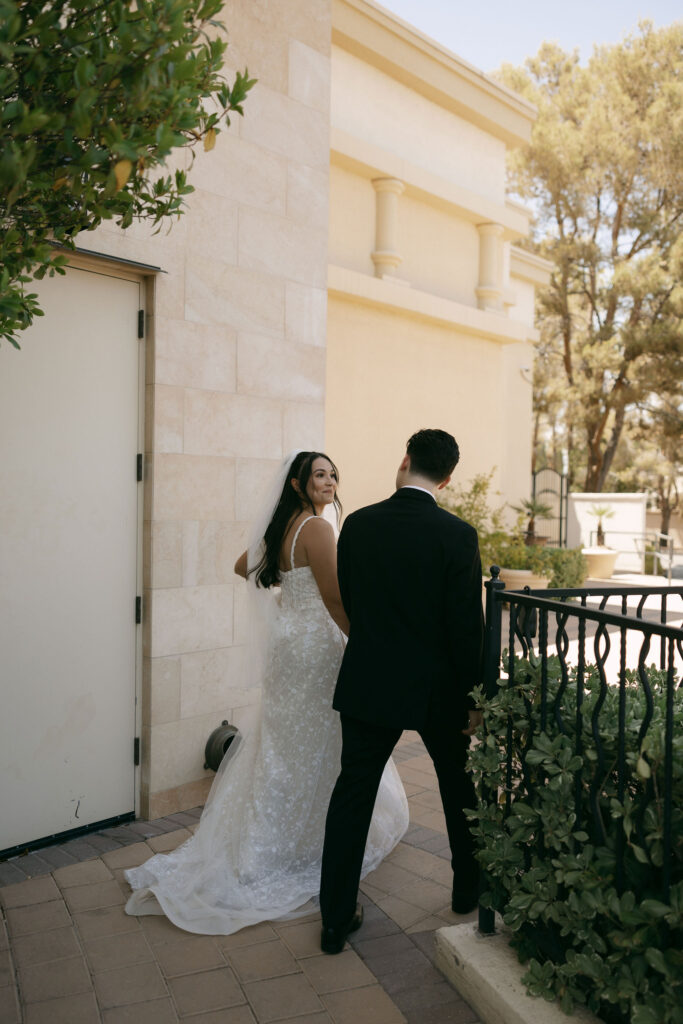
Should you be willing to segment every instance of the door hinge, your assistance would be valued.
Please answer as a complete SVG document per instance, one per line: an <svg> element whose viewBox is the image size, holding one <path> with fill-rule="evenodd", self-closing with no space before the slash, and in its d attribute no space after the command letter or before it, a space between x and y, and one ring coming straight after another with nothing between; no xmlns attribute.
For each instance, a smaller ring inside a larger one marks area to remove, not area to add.
<svg viewBox="0 0 683 1024"><path fill-rule="evenodd" d="M134 741L134 766L139 766L140 762L140 738L135 736Z"/></svg>
<svg viewBox="0 0 683 1024"><path fill-rule="evenodd" d="M137 482L141 482L143 479L143 453L137 453L136 466L136 476Z"/></svg>
<svg viewBox="0 0 683 1024"><path fill-rule="evenodd" d="M137 333L138 339L144 339L145 316L145 312L143 308L138 311L138 324Z"/></svg>
<svg viewBox="0 0 683 1024"><path fill-rule="evenodd" d="M142 620L142 596L136 596L135 603L135 623L140 624Z"/></svg>

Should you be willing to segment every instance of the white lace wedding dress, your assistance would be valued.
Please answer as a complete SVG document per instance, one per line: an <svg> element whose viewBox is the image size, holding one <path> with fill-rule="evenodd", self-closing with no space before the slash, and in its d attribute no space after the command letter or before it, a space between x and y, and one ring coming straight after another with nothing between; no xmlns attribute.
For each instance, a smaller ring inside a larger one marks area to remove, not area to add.
<svg viewBox="0 0 683 1024"><path fill-rule="evenodd" d="M228 934L258 922L311 912L315 907L299 908L318 895L325 820L329 799L340 768L341 735L338 714L330 707L344 644L343 635L328 614L309 566L281 572L281 598L271 633L259 719L247 735L234 741L220 765L195 835L173 853L155 855L141 866L124 872L134 891L125 908L129 914L163 913L183 930L204 934ZM395 765L390 758L380 784L363 864L363 876L375 868L403 836L409 824L407 799ZM291 562L294 566L294 549L301 526L292 545Z"/></svg>

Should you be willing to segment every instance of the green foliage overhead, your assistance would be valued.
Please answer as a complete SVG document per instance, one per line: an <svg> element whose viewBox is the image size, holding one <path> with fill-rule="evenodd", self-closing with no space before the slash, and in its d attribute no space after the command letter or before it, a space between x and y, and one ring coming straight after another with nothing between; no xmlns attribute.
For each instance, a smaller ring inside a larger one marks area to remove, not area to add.
<svg viewBox="0 0 683 1024"><path fill-rule="evenodd" d="M642 743L638 735L648 712L648 701L636 673L629 674L625 692L626 785L621 796L617 782L619 718L619 688L609 686L602 696L597 669L588 665L582 709L581 754L577 754L576 672L570 671L567 687L562 687L562 669L556 656L548 660L548 711L544 730L541 726L541 672L536 657L516 660L513 687L503 680L495 698L479 698L484 712L485 739L470 750L470 763L480 792L483 783L488 797L470 816L490 885L483 902L502 913L521 960L529 964L524 980L530 993L550 1000L557 998L565 1012L582 1003L610 1024L681 1024L683 1018L683 690L674 688L673 807L670 895L665 901L662 887L666 694L666 674L652 667L647 671L653 695L652 718ZM619 842L625 889L619 893L616 882ZM512 742L511 777L507 778L507 736ZM596 758L596 736L602 744L603 762ZM510 812L506 813L505 794L510 795ZM578 791L580 818L575 812ZM597 817L591 795L597 800Z"/></svg>
<svg viewBox="0 0 683 1024"><path fill-rule="evenodd" d="M568 450L571 482L587 491L603 490L626 423L651 397L680 391L683 366L683 21L657 30L644 21L636 33L615 46L598 48L586 66L554 44L546 44L522 68L504 67L499 74L503 81L536 105L538 112L530 146L514 155L510 168L512 192L532 207L536 216L532 247L555 264L550 285L540 291L537 310L541 337L535 365L535 408L541 427L555 452ZM683 409L678 405L678 434L683 430Z"/></svg>
<svg viewBox="0 0 683 1024"><path fill-rule="evenodd" d="M182 170L164 174L164 162L176 148L201 144L208 151L231 112L242 113L242 104L253 81L239 72L231 87L220 74L226 47L223 26L215 20L223 0L53 0L49 4L32 0L0 0L0 336L18 347L17 336L40 312L36 295L27 290L32 278L62 270L65 258L54 252L53 244L73 248L75 235L115 216L124 229L138 217L157 224L181 213L185 196L192 190Z"/></svg>

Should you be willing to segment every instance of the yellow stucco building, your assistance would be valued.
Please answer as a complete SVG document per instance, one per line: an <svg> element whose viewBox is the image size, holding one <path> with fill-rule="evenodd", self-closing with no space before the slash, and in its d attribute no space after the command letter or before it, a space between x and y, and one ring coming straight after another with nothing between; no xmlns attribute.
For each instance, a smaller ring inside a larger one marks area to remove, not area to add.
<svg viewBox="0 0 683 1024"><path fill-rule="evenodd" d="M153 235L145 224L122 232L109 223L83 237L66 277L45 280L38 288L47 314L25 336L21 353L1 352L0 409L6 431L25 424L0 466L3 573L0 646L7 697L0 744L3 815L0 851L133 813L154 817L203 802L213 774L204 768L204 741L223 718L240 726L257 696L243 686L245 584L231 572L259 503L263 482L292 447L327 449L340 466L346 510L388 495L408 435L422 425L449 428L462 444L461 480L497 466L497 487L511 502L529 493L533 288L547 279L548 265L515 245L528 233L529 214L505 198L505 151L527 141L535 112L526 102L369 0L229 0L222 15L230 31L229 61L259 79L240 117L192 167L188 212L170 232Z"/></svg>

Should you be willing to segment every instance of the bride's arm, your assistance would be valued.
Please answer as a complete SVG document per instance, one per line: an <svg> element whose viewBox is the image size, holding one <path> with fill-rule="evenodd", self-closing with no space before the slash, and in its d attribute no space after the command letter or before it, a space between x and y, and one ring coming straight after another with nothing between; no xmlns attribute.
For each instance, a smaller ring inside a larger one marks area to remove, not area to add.
<svg viewBox="0 0 683 1024"><path fill-rule="evenodd" d="M332 526L324 519L318 517L308 522L302 533L300 542L304 548L307 560L311 568L323 601L331 617L343 632L348 636L349 628L349 621L343 606L340 594L337 576L337 566L336 543Z"/></svg>
<svg viewBox="0 0 683 1024"><path fill-rule="evenodd" d="M247 562L248 552L245 550L238 558L234 566L234 572L238 575L245 579L247 578Z"/></svg>

